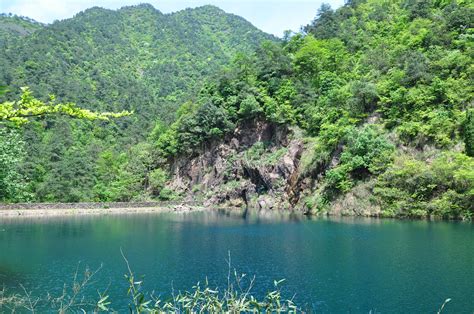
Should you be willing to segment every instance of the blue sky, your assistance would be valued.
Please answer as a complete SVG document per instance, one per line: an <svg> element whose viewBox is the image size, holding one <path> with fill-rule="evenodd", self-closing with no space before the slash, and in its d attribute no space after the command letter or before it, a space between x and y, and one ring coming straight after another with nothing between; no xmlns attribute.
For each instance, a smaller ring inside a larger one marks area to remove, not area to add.
<svg viewBox="0 0 474 314"><path fill-rule="evenodd" d="M165 13L177 11L189 7L194 7L209 4L215 5L230 13L234 13L243 17L259 28L269 33L281 36L284 30L292 30L297 31L301 25L305 25L313 19L317 10L323 2L328 3L334 8L341 6L345 0L229 0L134 0L12 0L0 0L0 12L27 16L43 23L50 23L56 20L68 18L85 9L94 6L115 9L128 5L143 3L150 3L156 8Z"/></svg>

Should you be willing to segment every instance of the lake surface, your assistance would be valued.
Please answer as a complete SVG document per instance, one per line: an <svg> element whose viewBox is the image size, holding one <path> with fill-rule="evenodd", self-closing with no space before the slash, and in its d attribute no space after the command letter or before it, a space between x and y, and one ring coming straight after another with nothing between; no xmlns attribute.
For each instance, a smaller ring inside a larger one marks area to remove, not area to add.
<svg viewBox="0 0 474 314"><path fill-rule="evenodd" d="M369 219L332 219L279 216L251 217L232 216L211 212L186 214L173 213L47 218L0 219L0 285L20 292L19 283L35 294L60 294L63 284L71 282L76 269L84 270L87 265L93 270L103 265L88 291L90 297L96 298L98 290L109 288L114 310L126 309L126 266L120 252L121 247L136 275L144 275L145 289L168 297L172 290L186 290L207 277L211 284L226 288L228 267L226 260L230 251L232 265L238 272L257 277L253 294L261 296L273 288L273 279L286 279L282 290L285 297L293 297L298 305L316 312L329 313L392 313L396 312L435 313L446 298L453 300L446 305L445 313L472 313L474 309L474 227L471 223L385 220Z"/></svg>

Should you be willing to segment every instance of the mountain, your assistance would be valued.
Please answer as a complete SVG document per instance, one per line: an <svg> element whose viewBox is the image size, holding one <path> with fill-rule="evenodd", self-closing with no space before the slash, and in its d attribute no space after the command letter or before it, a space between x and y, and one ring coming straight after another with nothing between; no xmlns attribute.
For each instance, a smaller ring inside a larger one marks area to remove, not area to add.
<svg viewBox="0 0 474 314"><path fill-rule="evenodd" d="M327 4L321 7L314 21L280 45L265 44L253 54L239 60L207 89L199 101L156 140L155 153L166 159L159 168L149 171L148 178L154 178L164 170L171 175L166 184L152 184L151 192L164 198L173 195L189 200L199 200L212 207L238 206L267 210L291 209L313 214L328 214L397 217L440 217L452 219L472 219L474 212L474 94L473 50L474 8L472 1L392 0L355 0L334 11Z"/></svg>
<svg viewBox="0 0 474 314"><path fill-rule="evenodd" d="M29 86L41 98L53 93L61 100L67 100L95 110L134 110L141 119L140 127L154 115L169 121L173 119L172 113L187 99L192 91L197 91L201 81L229 62L236 52L251 52L264 40L275 40L272 36L265 34L240 17L226 13L216 7L208 6L185 10L170 14L163 14L149 4L136 5L115 11L96 7L83 11L72 18L39 28L29 27L36 24L26 24L24 19L11 19L11 24L4 23L2 28L24 35L21 40L10 43L0 53L0 58L9 62L0 75L0 85L6 85L17 92L20 86Z"/></svg>
<svg viewBox="0 0 474 314"><path fill-rule="evenodd" d="M17 98L22 86L28 86L39 99L48 100L51 93L59 101L74 102L79 106L99 111L116 111L127 110L135 112L132 116L107 123L76 121L60 117L39 118L22 131L25 143L25 157L22 164L18 166L25 179L29 181L28 188L33 200L50 201L72 201L102 199L108 197L98 195L102 180L108 180L105 174L102 179L97 177L102 155L112 154L115 162L132 159L132 146L145 139L156 123L166 125L174 121L176 110L184 103L196 98L205 81L228 65L237 53L249 54L265 40L276 41L274 37L259 30L243 18L225 12L215 6L205 6L164 15L148 3L114 10L96 7L85 10L72 18L45 25L37 23L26 18L4 15L0 16L0 86L7 86L10 92L0 96L0 102ZM11 195L21 195L12 191Z"/></svg>
<svg viewBox="0 0 474 314"><path fill-rule="evenodd" d="M34 32L44 26L43 24L27 18L4 14L0 14L0 49L1 53L0 62L0 68L2 69L2 73L6 74L8 70L11 66L11 62L6 56L8 47L14 46L18 44L20 40Z"/></svg>
<svg viewBox="0 0 474 314"><path fill-rule="evenodd" d="M41 118L22 131L0 129L0 163L0 183L8 188L0 199L10 201L25 199L40 201L118 200L122 201L151 199L197 201L212 207L240 207L264 210L290 209L315 214L461 219L474 218L474 108L473 35L474 7L471 0L351 0L336 11L323 4L312 23L281 41L273 41L241 19L208 6L164 16L147 4L115 11L93 8L69 20L40 28L8 47L5 54L13 62L0 83L15 86L25 83L44 94L51 92L96 109L132 109L135 115L107 124L57 118Z"/></svg>
<svg viewBox="0 0 474 314"><path fill-rule="evenodd" d="M6 40L11 37L19 37L28 35L44 26L43 24L36 21L28 18L5 14L0 14L0 37L2 41Z"/></svg>

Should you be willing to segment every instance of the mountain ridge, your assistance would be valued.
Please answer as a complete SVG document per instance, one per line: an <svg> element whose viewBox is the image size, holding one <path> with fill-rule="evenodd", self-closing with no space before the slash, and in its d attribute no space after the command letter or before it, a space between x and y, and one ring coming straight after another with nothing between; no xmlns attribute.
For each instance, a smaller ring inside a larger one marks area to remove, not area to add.
<svg viewBox="0 0 474 314"><path fill-rule="evenodd" d="M116 10L93 7L77 14L72 18L54 22L25 37L21 43L13 43L6 49L12 51L10 58L19 71L32 72L27 74L18 82L12 73L9 79L0 76L0 84L8 85L17 91L20 86L28 85L40 96L51 94L57 94L61 100L68 94L70 100L82 105L88 106L90 102L84 102L78 97L73 97L57 86L44 91L38 86L38 81L43 81L43 85L51 85L51 77L38 77L36 69L21 69L24 61L40 63L44 55L55 54L54 60L64 60L66 69L62 71L66 79L71 68L79 66L85 61L99 63L95 58L101 59L125 50L125 54L115 56L115 62L127 68L127 64L134 63L135 70L141 77L154 77L153 63L165 63L170 65L173 56L190 53L195 60L187 65L185 72L193 72L198 63L203 61L209 64L200 64L199 69L208 75L209 69L216 70L214 64L226 64L237 51L249 51L257 47L261 40L277 40L273 36L263 33L243 18L228 14L214 5L182 10L168 14L163 14L150 5L124 7ZM33 52L26 57L16 58L17 50L28 50L32 48ZM162 97L176 89L172 87L161 91ZM202 55L206 56L200 61L196 61ZM220 13L217 17L213 15L216 11ZM221 29L226 34L219 35ZM122 108L105 108L117 110Z"/></svg>

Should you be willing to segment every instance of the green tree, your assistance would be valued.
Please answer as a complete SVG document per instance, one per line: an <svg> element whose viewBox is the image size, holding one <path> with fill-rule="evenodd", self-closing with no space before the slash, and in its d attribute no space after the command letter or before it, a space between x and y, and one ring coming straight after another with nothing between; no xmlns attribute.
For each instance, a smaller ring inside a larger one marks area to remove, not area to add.
<svg viewBox="0 0 474 314"><path fill-rule="evenodd" d="M125 111L119 113L105 112L97 113L86 109L82 109L71 103L55 103L55 97L50 95L50 102L45 103L33 97L32 92L26 87L22 89L22 94L19 101L11 102L5 102L0 105L0 122L5 121L10 122L16 125L21 125L27 123L30 118L38 117L55 114L66 115L71 117L92 120L108 120L111 118L116 118L126 116L132 113Z"/></svg>
<svg viewBox="0 0 474 314"><path fill-rule="evenodd" d="M28 200L31 196L28 192L28 186L27 181L19 166L25 156L25 144L22 140L20 135L17 130L0 127L0 202L15 202Z"/></svg>
<svg viewBox="0 0 474 314"><path fill-rule="evenodd" d="M370 125L358 130L352 130L347 136L347 142L340 157L339 164L327 172L327 177L330 187L338 189L342 191L348 191L353 185L355 180L363 179L372 174L378 174L384 171L388 166L392 160L394 147L384 136L380 134L380 128Z"/></svg>
<svg viewBox="0 0 474 314"><path fill-rule="evenodd" d="M253 95L248 95L241 101L240 106L238 113L241 117L246 118L253 118L263 112L263 111L260 105Z"/></svg>
<svg viewBox="0 0 474 314"><path fill-rule="evenodd" d="M317 15L313 22L303 28L305 32L313 34L316 38L326 39L337 36L338 27L338 23L337 18L335 13L329 4L323 3L318 10Z"/></svg>
<svg viewBox="0 0 474 314"><path fill-rule="evenodd" d="M464 125L464 136L465 150L467 155L471 157L474 157L474 109L468 109L466 113L466 119Z"/></svg>
<svg viewBox="0 0 474 314"><path fill-rule="evenodd" d="M148 177L149 185L155 194L158 193L159 195L160 191L162 191L165 186L167 179L168 181L168 176L166 172L163 170L159 168L158 168L149 172Z"/></svg>

